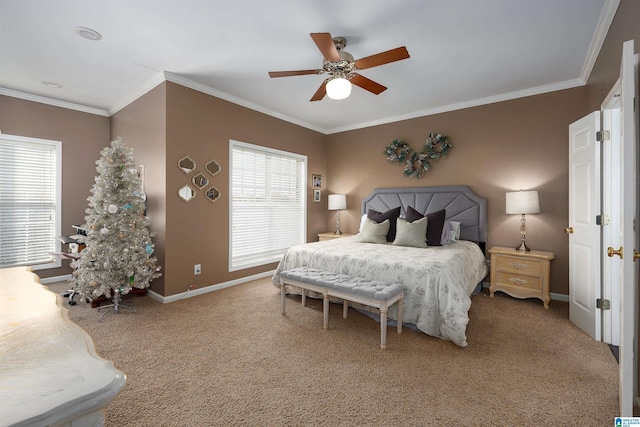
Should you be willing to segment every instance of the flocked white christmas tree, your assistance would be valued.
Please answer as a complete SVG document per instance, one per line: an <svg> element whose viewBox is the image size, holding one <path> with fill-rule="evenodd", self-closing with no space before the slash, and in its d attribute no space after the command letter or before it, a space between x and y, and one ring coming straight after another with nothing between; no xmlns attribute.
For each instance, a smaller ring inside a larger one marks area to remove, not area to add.
<svg viewBox="0 0 640 427"><path fill-rule="evenodd" d="M160 276L157 260L153 254L154 245L151 239L154 235L149 229L150 220L145 216L145 194L141 192L141 179L138 174L133 155L133 149L125 146L119 137L101 151L101 158L96 161L98 174L91 190L92 195L88 197L89 206L83 227L86 231L86 236L80 238L80 242L86 244L79 257L70 264L74 269L72 280L73 287L83 301L104 295L113 297L114 304L110 307L118 311L121 296L130 292L132 288L147 289L152 280Z"/></svg>

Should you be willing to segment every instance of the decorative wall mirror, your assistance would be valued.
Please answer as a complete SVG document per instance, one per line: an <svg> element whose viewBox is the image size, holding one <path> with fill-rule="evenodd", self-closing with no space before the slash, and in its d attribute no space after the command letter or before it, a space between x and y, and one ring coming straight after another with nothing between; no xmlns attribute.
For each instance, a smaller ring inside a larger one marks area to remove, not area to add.
<svg viewBox="0 0 640 427"><path fill-rule="evenodd" d="M212 159L212 160L208 162L205 166L205 170L211 174L211 176L214 176L221 171L221 167L216 161Z"/></svg>
<svg viewBox="0 0 640 427"><path fill-rule="evenodd" d="M193 184L199 189L201 189L208 185L209 181L207 177L199 171L192 179Z"/></svg>
<svg viewBox="0 0 640 427"><path fill-rule="evenodd" d="M178 166L180 170L182 170L185 174L189 174L194 171L196 167L196 163L188 156L184 157L178 161Z"/></svg>
<svg viewBox="0 0 640 427"><path fill-rule="evenodd" d="M195 190L188 185L185 185L179 189L178 192L179 197L186 202L188 202L193 199L196 195Z"/></svg>
<svg viewBox="0 0 640 427"><path fill-rule="evenodd" d="M220 192L213 186L209 188L208 188L205 193L205 197L212 202L215 202L219 197L220 199Z"/></svg>

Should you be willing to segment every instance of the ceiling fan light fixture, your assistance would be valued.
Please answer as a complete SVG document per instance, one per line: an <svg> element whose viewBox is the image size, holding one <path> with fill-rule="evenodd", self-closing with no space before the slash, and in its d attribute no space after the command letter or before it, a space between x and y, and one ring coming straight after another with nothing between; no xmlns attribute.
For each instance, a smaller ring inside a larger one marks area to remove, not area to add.
<svg viewBox="0 0 640 427"><path fill-rule="evenodd" d="M341 100L346 98L350 96L352 86L350 81L343 77L333 77L326 85L326 92L328 97L335 100Z"/></svg>

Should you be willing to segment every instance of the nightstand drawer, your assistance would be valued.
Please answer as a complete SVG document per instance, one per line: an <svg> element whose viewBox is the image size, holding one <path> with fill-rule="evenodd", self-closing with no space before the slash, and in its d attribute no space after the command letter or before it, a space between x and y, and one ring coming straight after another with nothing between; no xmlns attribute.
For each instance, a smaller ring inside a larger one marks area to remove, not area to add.
<svg viewBox="0 0 640 427"><path fill-rule="evenodd" d="M543 277L528 276L508 273L509 272L496 272L496 283L505 286L509 286L516 287L522 289L527 289L542 293L543 289Z"/></svg>
<svg viewBox="0 0 640 427"><path fill-rule="evenodd" d="M535 259L524 259L521 257L501 256L497 258L496 267L497 271L507 272L515 274L521 274L538 276L543 275L543 261Z"/></svg>

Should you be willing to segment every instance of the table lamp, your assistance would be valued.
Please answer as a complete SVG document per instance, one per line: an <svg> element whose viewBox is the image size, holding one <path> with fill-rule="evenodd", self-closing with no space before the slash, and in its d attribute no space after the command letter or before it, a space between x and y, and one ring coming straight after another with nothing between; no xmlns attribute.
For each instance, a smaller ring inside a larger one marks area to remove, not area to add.
<svg viewBox="0 0 640 427"><path fill-rule="evenodd" d="M328 210L337 210L337 226L336 230L334 234L338 235L342 234L340 227L340 210L346 209L346 195L342 194L333 194L328 196Z"/></svg>
<svg viewBox="0 0 640 427"><path fill-rule="evenodd" d="M521 244L515 249L522 252L526 252L530 251L530 248L526 246L525 240L526 236L526 223L525 214L540 213L539 198L537 191L525 191L521 190L517 192L506 192L506 214L521 214L521 224L520 228L521 236Z"/></svg>

